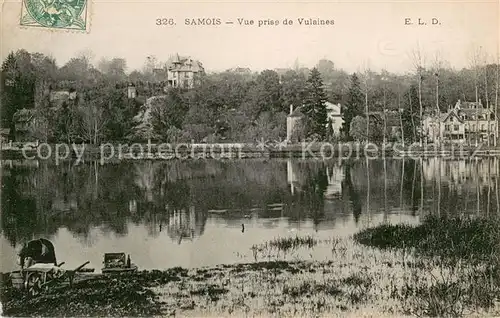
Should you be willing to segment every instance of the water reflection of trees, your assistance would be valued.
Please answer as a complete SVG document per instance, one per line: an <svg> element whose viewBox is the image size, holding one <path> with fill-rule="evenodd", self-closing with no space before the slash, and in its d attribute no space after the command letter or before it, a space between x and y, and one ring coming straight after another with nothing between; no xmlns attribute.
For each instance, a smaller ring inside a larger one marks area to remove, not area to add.
<svg viewBox="0 0 500 318"><path fill-rule="evenodd" d="M56 167L42 163L37 166L21 165L6 167L2 179L2 233L13 244L39 235L50 236L55 234L59 228L65 227L82 240L91 242L90 233L93 228L117 235L126 235L130 223L147 226L150 237L165 233L175 241L190 240L203 234L210 210L223 210L228 212L217 216L229 224L237 225L243 217L253 213L262 219L287 218L291 223L312 220L315 228L332 228L337 221L352 218L357 222L362 218L377 214L387 215L397 213L417 214L421 211L431 213L481 213L488 214L499 211L499 159L456 161L430 158L421 160L354 160L339 162L284 160L136 162L100 165L96 162L88 162L78 165L68 162Z"/></svg>
<svg viewBox="0 0 500 318"><path fill-rule="evenodd" d="M23 195L23 178L16 173L3 174L2 179L1 218L3 235L14 245L20 241L30 239L32 235L33 230L37 231L50 230L43 228L42 224L36 220L36 203L34 199ZM17 172L25 176L30 172L22 171Z"/></svg>
<svg viewBox="0 0 500 318"><path fill-rule="evenodd" d="M499 213L500 208L499 193L500 158L490 157L483 158L453 159L448 159L430 158L423 161L423 169L427 184L428 192L433 191L432 197L435 203L431 205L430 209L433 213L448 214L462 214L487 215L493 212Z"/></svg>
<svg viewBox="0 0 500 318"><path fill-rule="evenodd" d="M344 204L344 208L347 210L350 206L352 209L354 218L356 223L358 222L360 217L362 208L361 205L361 199L359 194L356 190L353 184L351 174L352 167L352 163L345 164L345 177L342 183L342 189Z"/></svg>

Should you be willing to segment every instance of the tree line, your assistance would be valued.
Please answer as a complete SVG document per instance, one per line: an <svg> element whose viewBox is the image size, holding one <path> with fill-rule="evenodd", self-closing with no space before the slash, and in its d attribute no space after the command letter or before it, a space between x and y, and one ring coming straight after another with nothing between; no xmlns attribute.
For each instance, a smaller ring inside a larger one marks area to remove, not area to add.
<svg viewBox="0 0 500 318"><path fill-rule="evenodd" d="M472 55L470 66L459 70L453 69L437 57L428 67L418 50L411 58L415 69L405 74L397 74L386 71L376 72L366 68L362 71L350 74L339 68L330 60L322 59L311 69L302 66L297 61L292 68L253 72L247 69L235 69L204 75L193 89L172 88L164 90L166 83L156 80L153 69L164 66L154 57L148 57L142 69L128 73L126 60L121 58L102 59L94 66L88 54L79 54L60 67L51 56L20 50L9 54L2 64L1 73L2 128L10 128L11 139L16 139L16 123L27 119L27 135L23 137L52 142L83 142L94 143L131 140L192 141L230 141L249 142L257 140L283 140L286 136L286 119L291 105L300 107L306 122L304 134L306 139L380 140L388 138L386 130L366 118L368 112L391 112L399 114L402 125L401 138L408 142L422 140L420 127L424 114L446 110L458 100L469 101L481 101L485 107L498 111L498 63L489 63L480 52ZM343 122L340 135L333 135L324 104L325 100L340 105ZM76 93L76 98L59 101L49 93L64 90ZM127 97L127 87L132 82L137 92L133 99Z"/></svg>

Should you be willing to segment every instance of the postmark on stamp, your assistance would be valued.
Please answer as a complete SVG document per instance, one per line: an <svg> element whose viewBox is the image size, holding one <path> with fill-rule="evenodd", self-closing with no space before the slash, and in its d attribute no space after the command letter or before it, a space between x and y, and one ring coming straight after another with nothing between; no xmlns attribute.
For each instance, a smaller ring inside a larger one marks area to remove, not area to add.
<svg viewBox="0 0 500 318"><path fill-rule="evenodd" d="M32 27L41 27L53 29L88 31L88 2L91 0L22 0L22 10L21 14L20 25Z"/></svg>

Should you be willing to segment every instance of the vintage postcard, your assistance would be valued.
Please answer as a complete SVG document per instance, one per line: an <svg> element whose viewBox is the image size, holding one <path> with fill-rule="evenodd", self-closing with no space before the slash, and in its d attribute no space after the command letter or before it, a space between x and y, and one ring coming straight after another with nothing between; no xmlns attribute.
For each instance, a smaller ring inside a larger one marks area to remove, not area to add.
<svg viewBox="0 0 500 318"><path fill-rule="evenodd" d="M500 43L500 3L496 0L468 1L375 1L201 1L0 0L0 101L0 170L1 180L0 265L0 314L10 317L108 316L249 317L421 317L500 316L500 152L499 129Z"/></svg>

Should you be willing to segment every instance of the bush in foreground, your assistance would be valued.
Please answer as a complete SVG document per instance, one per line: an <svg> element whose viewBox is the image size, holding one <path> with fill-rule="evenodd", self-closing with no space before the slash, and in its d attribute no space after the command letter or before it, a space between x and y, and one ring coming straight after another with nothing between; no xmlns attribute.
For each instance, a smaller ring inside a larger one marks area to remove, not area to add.
<svg viewBox="0 0 500 318"><path fill-rule="evenodd" d="M356 241L364 245L385 249L414 249L418 256L436 256L451 259L458 259L479 262L489 261L500 254L500 221L496 220L479 218L475 219L469 218L451 218L430 216L417 226L412 226L404 224L394 225L383 225L363 230L353 236Z"/></svg>

